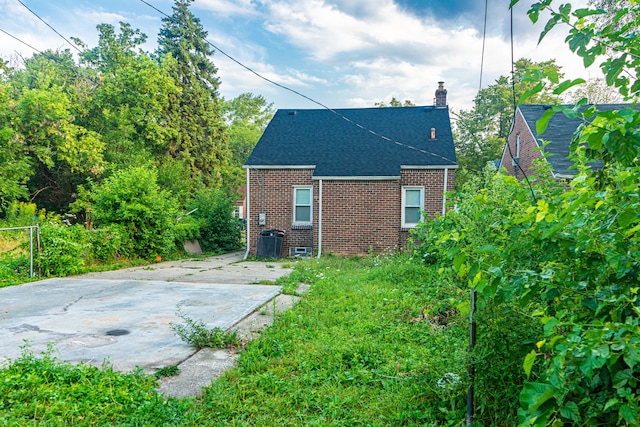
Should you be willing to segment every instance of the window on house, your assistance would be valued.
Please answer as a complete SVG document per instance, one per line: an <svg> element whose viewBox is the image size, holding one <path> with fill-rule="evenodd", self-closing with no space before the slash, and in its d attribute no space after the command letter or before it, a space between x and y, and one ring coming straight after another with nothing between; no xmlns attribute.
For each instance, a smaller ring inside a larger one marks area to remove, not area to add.
<svg viewBox="0 0 640 427"><path fill-rule="evenodd" d="M294 190L294 224L303 225L310 225L312 222L312 187L296 187Z"/></svg>
<svg viewBox="0 0 640 427"><path fill-rule="evenodd" d="M424 208L424 187L403 187L402 198L402 227L409 228L416 226L422 218L422 212Z"/></svg>
<svg viewBox="0 0 640 427"><path fill-rule="evenodd" d="M515 157L518 158L520 157L521 149L521 140L519 132L516 136L516 153Z"/></svg>

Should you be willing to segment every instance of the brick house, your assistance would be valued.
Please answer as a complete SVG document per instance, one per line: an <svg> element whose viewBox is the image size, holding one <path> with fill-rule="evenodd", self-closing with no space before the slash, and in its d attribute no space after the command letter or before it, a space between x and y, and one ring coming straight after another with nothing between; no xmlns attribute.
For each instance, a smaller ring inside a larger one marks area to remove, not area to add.
<svg viewBox="0 0 640 427"><path fill-rule="evenodd" d="M399 249L406 245L409 230L417 224L423 213L432 216L445 212L446 192L454 189L455 171L457 167L445 90L440 86L440 95L435 106L419 107L347 109L278 110L244 166L247 180L247 254L255 255L261 232L274 229L283 231L282 256L302 254L319 256L322 252L340 255L361 255Z"/></svg>
<svg viewBox="0 0 640 427"><path fill-rule="evenodd" d="M500 161L500 169L504 168L507 174L523 179L523 170L528 177L535 172L532 168L534 160L544 158L542 150L542 141L549 142L544 148L545 153L549 154L545 160L550 165L553 178L561 180L572 179L576 171L571 168L573 161L569 158L571 138L578 127L582 122L580 118L568 118L562 113L556 113L550 120L544 133L538 135L536 131L536 121L552 106L548 105L530 104L517 107L514 120ZM619 110L630 106L627 104L598 104L596 110L601 111ZM593 162L590 167L597 169L602 167L601 163Z"/></svg>

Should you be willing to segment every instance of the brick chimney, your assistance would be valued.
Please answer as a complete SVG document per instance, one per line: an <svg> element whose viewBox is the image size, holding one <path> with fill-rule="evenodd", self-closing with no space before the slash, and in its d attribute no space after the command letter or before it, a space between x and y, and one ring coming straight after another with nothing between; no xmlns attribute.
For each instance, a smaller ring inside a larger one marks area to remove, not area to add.
<svg viewBox="0 0 640 427"><path fill-rule="evenodd" d="M445 82L442 81L438 82L439 86L435 93L435 106L438 108L443 108L447 107L447 102L446 98L447 94L447 90L445 89L444 88L444 83Z"/></svg>

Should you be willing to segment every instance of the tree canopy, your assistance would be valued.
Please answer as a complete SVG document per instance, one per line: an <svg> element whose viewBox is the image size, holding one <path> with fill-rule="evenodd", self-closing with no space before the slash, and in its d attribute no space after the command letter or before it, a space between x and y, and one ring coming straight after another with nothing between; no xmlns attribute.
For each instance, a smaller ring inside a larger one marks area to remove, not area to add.
<svg viewBox="0 0 640 427"><path fill-rule="evenodd" d="M128 23L97 25L98 41L96 46L88 46L80 40L74 40L82 50L77 60L69 50L41 52L25 59L21 66L12 67L2 61L0 68L0 215L15 201L31 201L50 211L64 213L77 198L78 187L99 184L118 171L134 167L149 167L157 171L157 184L171 192L183 203L195 192L205 187L221 188L233 196L242 173L241 167L273 113L272 105L261 95L243 94L228 102L217 95L220 82L212 59L213 51L206 40L207 33L189 8L193 0L176 0L172 15L164 19L159 30L157 52L147 52L142 47L148 36Z"/></svg>
<svg viewBox="0 0 640 427"><path fill-rule="evenodd" d="M514 72L511 77L501 76L492 84L480 91L474 101L474 105L471 110L462 110L458 112L452 112L455 122L454 133L457 158L461 168L456 176L456 182L459 187L473 175L481 174L488 162L499 159L512 123L515 104L521 96L534 88L538 82L525 79L526 74L535 71L544 72L554 76L562 77L561 67L552 60L537 63L525 58L516 61L514 65ZM545 89L531 97L528 102L535 103L557 104L560 100L559 96L553 94L551 90Z"/></svg>

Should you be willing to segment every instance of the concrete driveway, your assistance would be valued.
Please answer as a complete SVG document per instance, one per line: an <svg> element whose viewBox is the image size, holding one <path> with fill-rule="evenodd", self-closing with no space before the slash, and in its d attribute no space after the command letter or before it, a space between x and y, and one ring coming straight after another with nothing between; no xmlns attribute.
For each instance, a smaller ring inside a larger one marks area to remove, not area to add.
<svg viewBox="0 0 640 427"><path fill-rule="evenodd" d="M27 339L33 352L39 354L53 342L57 358L72 362L86 361L100 366L106 360L117 370L127 372L139 366L149 373L158 368L177 364L191 356L196 350L183 342L171 329L170 322L182 322L176 315L177 308L190 319L203 321L210 327L229 328L280 293L280 287L261 283L274 280L291 272L277 263L241 262L242 252L216 257L159 263L147 266L67 278L51 279L0 289L0 359L15 359L20 355L22 346Z"/></svg>

